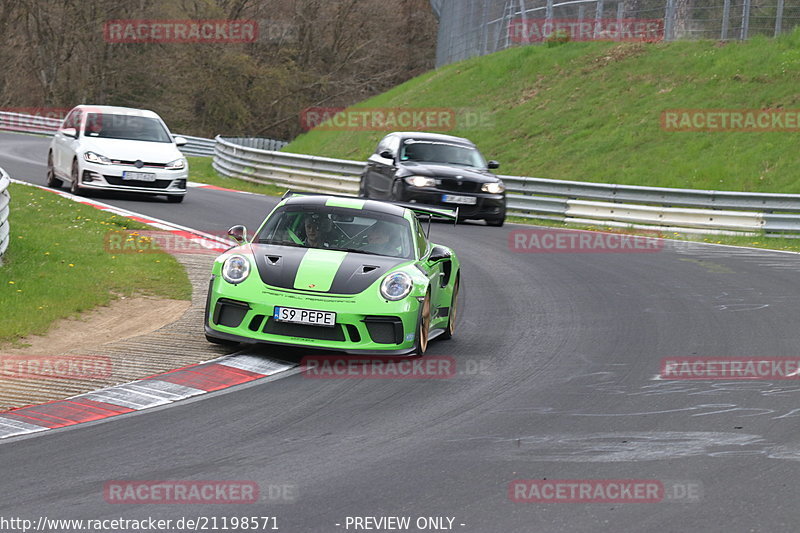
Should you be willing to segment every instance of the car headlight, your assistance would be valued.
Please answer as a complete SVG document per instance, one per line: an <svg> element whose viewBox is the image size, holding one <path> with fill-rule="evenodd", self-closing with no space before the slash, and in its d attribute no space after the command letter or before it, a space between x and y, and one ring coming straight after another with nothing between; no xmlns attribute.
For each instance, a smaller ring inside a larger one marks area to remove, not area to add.
<svg viewBox="0 0 800 533"><path fill-rule="evenodd" d="M381 284L380 289L381 295L386 299L392 301L397 301L403 299L410 293L413 286L413 282L410 276L403 272L396 272L386 276Z"/></svg>
<svg viewBox="0 0 800 533"><path fill-rule="evenodd" d="M232 255L225 260L222 267L222 277L229 283L234 284L238 284L244 281L248 276L250 272L250 264L246 257L239 255Z"/></svg>
<svg viewBox="0 0 800 533"><path fill-rule="evenodd" d="M411 176L404 178L405 182L413 186L418 187L434 187L436 184L436 180L433 178L422 176Z"/></svg>
<svg viewBox="0 0 800 533"><path fill-rule="evenodd" d="M89 162L97 164L108 165L113 163L109 158L91 151L84 154L84 159Z"/></svg>
<svg viewBox="0 0 800 533"><path fill-rule="evenodd" d="M492 194L499 194L505 191L505 187L503 183L498 181L498 182L483 183L481 190L485 192Z"/></svg>
<svg viewBox="0 0 800 533"><path fill-rule="evenodd" d="M186 161L184 158L180 158L170 162L166 165L165 169L170 170L180 170L186 167Z"/></svg>

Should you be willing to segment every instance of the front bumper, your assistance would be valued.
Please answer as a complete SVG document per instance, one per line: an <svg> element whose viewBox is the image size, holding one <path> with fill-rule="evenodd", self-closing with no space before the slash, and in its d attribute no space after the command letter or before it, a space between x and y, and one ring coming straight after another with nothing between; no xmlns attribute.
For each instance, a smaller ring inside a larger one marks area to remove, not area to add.
<svg viewBox="0 0 800 533"><path fill-rule="evenodd" d="M399 302L387 302L366 293L344 296L334 296L304 291L277 289L262 285L257 298L252 297L253 291L241 285L233 286L216 277L210 281L205 314L205 332L209 337L244 343L261 343L311 348L357 354L404 355L414 352L416 331L420 309L420 301L410 296ZM273 317L275 306L280 306L336 312L336 323L333 328L289 324L276 322Z"/></svg>
<svg viewBox="0 0 800 533"><path fill-rule="evenodd" d="M438 205L452 209L458 207L460 220L471 219L498 219L505 218L506 212L506 201L505 194L473 193L466 193L429 188L420 188L405 184L401 189L401 202L413 202L431 205ZM458 196L476 197L476 205L471 205L442 202L442 197L447 194Z"/></svg>
<svg viewBox="0 0 800 533"><path fill-rule="evenodd" d="M102 165L86 162L81 165L81 188L93 190L102 190L132 192L173 196L186 195L188 176L188 166L180 170L168 170L157 168L144 168L140 169L127 165ZM132 180L123 180L124 171L143 172L155 174L155 181L147 182Z"/></svg>

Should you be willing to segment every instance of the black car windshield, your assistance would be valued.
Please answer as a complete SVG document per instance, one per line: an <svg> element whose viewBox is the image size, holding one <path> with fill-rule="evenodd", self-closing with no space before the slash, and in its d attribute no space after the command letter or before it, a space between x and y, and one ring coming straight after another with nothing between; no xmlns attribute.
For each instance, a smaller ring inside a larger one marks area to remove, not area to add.
<svg viewBox="0 0 800 533"><path fill-rule="evenodd" d="M445 142L411 139L406 139L401 147L400 156L400 161L412 161L449 164L479 168L487 168L486 162L478 150L469 146Z"/></svg>
<svg viewBox="0 0 800 533"><path fill-rule="evenodd" d="M260 230L254 242L258 244L267 244L342 251L404 258L409 259L413 258L413 244L410 226L403 217L339 207L316 206L312 208L306 207L285 206L274 213Z"/></svg>
<svg viewBox="0 0 800 533"><path fill-rule="evenodd" d="M131 115L100 113L88 113L83 135L92 138L118 139L153 142L168 143L174 142L160 121L155 118Z"/></svg>

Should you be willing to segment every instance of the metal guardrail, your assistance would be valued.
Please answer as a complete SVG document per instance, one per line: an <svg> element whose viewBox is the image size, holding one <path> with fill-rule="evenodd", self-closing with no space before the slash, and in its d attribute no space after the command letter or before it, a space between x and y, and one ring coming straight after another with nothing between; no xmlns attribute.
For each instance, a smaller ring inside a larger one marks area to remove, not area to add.
<svg viewBox="0 0 800 533"><path fill-rule="evenodd" d="M759 231L800 233L800 194L753 193L652 187L594 183L500 175L507 188L507 203L510 214L531 219L548 219L585 224L604 225L611 223L636 226L673 227L705 232L724 231L749 232ZM298 190L355 194L365 162L325 158L252 148L238 143L239 139L224 139L218 136L213 166L223 175L257 183L270 184Z"/></svg>
<svg viewBox="0 0 800 533"><path fill-rule="evenodd" d="M10 183L9 175L0 167L0 264L2 264L2 257L8 246L10 239L9 213L10 211L10 194L8 190Z"/></svg>
<svg viewBox="0 0 800 533"><path fill-rule="evenodd" d="M239 145L218 136L213 166L218 172L226 176L252 182L290 188L301 191L306 191L357 194L361 173L365 166L364 162L335 159L265 150Z"/></svg>
<svg viewBox="0 0 800 533"><path fill-rule="evenodd" d="M5 131L29 133L51 136L57 131L61 124L62 120L54 118L9 112L0 112L0 131ZM210 157L214 155L214 140L210 139L177 134L173 135L184 137L189 143L179 148L183 154L195 156L205 156Z"/></svg>

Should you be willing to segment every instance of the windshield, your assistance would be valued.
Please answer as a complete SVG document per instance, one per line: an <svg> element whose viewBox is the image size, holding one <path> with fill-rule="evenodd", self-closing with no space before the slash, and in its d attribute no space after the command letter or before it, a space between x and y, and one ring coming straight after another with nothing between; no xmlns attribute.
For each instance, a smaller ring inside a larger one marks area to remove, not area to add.
<svg viewBox="0 0 800 533"><path fill-rule="evenodd" d="M284 207L273 214L259 232L254 242L261 244L270 244L320 249L337 250L360 253L413 259L412 236L408 222L403 217L354 210L346 208L316 207L312 208Z"/></svg>
<svg viewBox="0 0 800 533"><path fill-rule="evenodd" d="M449 164L479 168L487 168L486 161L477 149L464 145L435 141L427 141L412 139L406 139L401 148L400 161L414 161Z"/></svg>
<svg viewBox="0 0 800 533"><path fill-rule="evenodd" d="M84 133L85 137L96 138L119 139L153 142L170 143L174 141L160 121L154 118L131 115L127 115L100 113L88 113Z"/></svg>

